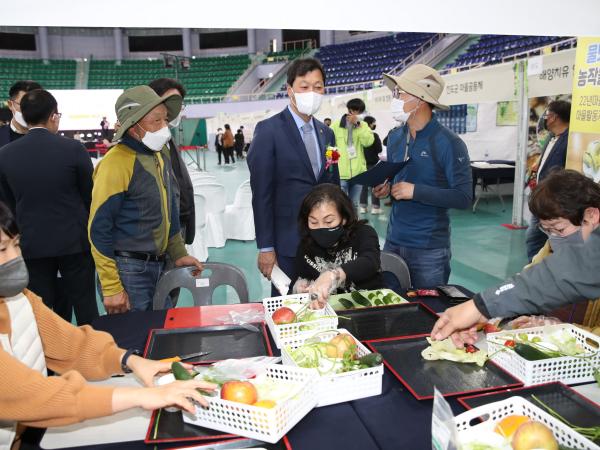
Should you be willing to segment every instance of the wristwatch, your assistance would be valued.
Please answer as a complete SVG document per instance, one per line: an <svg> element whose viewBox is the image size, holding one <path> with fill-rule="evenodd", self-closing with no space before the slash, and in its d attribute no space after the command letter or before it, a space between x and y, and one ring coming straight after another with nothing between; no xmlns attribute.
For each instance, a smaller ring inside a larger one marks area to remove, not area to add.
<svg viewBox="0 0 600 450"><path fill-rule="evenodd" d="M127 362L129 358L131 355L135 355L139 356L141 355L140 351L139 351L135 349L128 349L123 356L121 360L121 368L124 374L125 373L132 373L132 370L127 366Z"/></svg>

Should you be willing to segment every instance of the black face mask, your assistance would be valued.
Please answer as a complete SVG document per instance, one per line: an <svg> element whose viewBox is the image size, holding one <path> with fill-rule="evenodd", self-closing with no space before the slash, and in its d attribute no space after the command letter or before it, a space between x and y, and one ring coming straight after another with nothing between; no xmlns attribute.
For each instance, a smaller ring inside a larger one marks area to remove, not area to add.
<svg viewBox="0 0 600 450"><path fill-rule="evenodd" d="M375 131L376 127L376 125L372 125L371 128L372 131Z"/></svg>
<svg viewBox="0 0 600 450"><path fill-rule="evenodd" d="M322 248L327 249L333 247L339 240L342 236L344 231L342 223L338 226L330 228L325 228L311 229L309 230L311 238Z"/></svg>

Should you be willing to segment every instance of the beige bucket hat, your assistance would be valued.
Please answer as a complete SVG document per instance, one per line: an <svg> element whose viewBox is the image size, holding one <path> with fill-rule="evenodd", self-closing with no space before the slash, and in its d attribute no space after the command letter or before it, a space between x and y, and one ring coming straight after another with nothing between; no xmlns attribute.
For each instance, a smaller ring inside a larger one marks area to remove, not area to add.
<svg viewBox="0 0 600 450"><path fill-rule="evenodd" d="M440 96L442 95L445 84L444 80L436 70L428 66L421 64L416 64L408 68L398 76L387 74L383 74L383 78L386 85L392 92L396 86L403 91L427 102L435 107L445 111L450 109L447 105L443 105L439 101Z"/></svg>

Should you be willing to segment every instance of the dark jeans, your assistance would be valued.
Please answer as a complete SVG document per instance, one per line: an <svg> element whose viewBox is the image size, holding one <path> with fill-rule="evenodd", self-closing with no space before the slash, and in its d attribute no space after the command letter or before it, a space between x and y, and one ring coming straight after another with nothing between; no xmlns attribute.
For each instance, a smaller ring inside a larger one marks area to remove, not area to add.
<svg viewBox="0 0 600 450"><path fill-rule="evenodd" d="M232 164L233 163L235 163L234 154L233 155L234 148L232 147L227 147L229 148L224 148L225 162L225 164L229 164L231 159Z"/></svg>
<svg viewBox="0 0 600 450"><path fill-rule="evenodd" d="M539 219L532 215L531 222L528 227L526 234L526 244L527 254L529 262L531 262L533 258L545 244L548 236L539 229Z"/></svg>
<svg viewBox="0 0 600 450"><path fill-rule="evenodd" d="M224 151L222 147L217 145L216 150L218 154L218 163L221 164L222 162L222 155Z"/></svg>
<svg viewBox="0 0 600 450"><path fill-rule="evenodd" d="M371 191L371 203L372 207L380 207L380 199L378 198L374 195L371 187L364 185L363 184L360 199L360 206L365 207L365 209L368 205L368 198L369 188Z"/></svg>
<svg viewBox="0 0 600 450"><path fill-rule="evenodd" d="M44 258L26 259L30 279L28 289L40 296L45 304L66 321L71 322L74 309L77 325L89 324L99 316L96 300L94 285L95 269L93 258L89 252Z"/></svg>
<svg viewBox="0 0 600 450"><path fill-rule="evenodd" d="M163 271L164 266L164 262L146 261L138 259L115 256L120 279L123 286L128 295L132 310L144 311L145 310L152 310L153 298L158 281ZM167 299L166 308L173 307L169 296Z"/></svg>
<svg viewBox="0 0 600 450"><path fill-rule="evenodd" d="M450 248L422 249L398 246L386 241L384 247L384 251L394 252L404 259L408 266L411 278L411 283L414 288L433 288L439 285L447 285L450 274L450 264L451 252Z"/></svg>

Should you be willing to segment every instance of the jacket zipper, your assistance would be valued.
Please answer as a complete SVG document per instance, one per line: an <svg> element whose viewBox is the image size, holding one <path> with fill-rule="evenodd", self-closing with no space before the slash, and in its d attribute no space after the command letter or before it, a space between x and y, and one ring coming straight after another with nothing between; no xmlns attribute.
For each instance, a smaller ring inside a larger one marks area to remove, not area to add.
<svg viewBox="0 0 600 450"><path fill-rule="evenodd" d="M161 167L159 158L157 154L154 155L154 157L159 179L162 185L163 186L159 186L161 194L161 201L162 201L165 213L164 225L165 229L165 240L168 247L169 233L169 219L170 215L169 213L168 206L166 198L166 186Z"/></svg>

